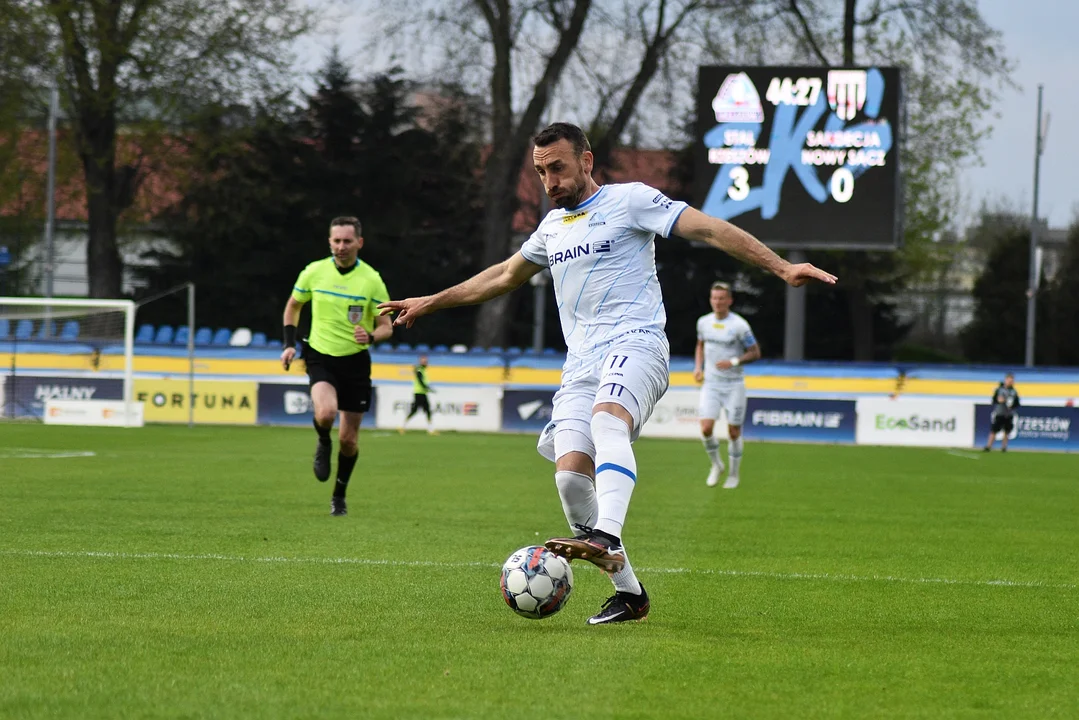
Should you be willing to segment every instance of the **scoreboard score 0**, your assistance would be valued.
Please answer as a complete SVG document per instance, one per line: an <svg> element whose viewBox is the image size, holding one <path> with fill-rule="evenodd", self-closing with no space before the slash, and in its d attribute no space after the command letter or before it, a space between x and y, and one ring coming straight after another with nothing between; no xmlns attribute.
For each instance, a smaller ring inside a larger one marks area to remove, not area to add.
<svg viewBox="0 0 1079 720"><path fill-rule="evenodd" d="M695 203L707 214L731 221L773 247L848 249L892 249L898 246L901 215L898 151L901 97L899 69L891 68L734 67L700 67L699 76L698 132L695 151Z"/></svg>

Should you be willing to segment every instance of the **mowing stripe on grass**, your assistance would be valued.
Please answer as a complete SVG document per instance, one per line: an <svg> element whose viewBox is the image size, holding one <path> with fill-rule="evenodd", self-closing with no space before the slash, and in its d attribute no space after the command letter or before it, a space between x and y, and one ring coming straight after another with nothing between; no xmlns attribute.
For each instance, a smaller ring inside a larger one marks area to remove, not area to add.
<svg viewBox="0 0 1079 720"><path fill-rule="evenodd" d="M25 557L64 558L83 558L117 560L165 560L198 561L202 560L249 563L281 563L404 567L466 568L499 568L498 563L422 561L334 557L240 556L208 553L202 554L154 553L95 551L47 551L16 549L0 549L0 555ZM917 578L886 575L857 575L839 574L679 568L646 568L636 568L645 573L710 575L767 579L842 582L872 582L1056 589L1063 590L1076 590L1079 585L1054 583L1040 580L1018 581L1001 579L987 580L969 580L945 578ZM594 569L585 564L586 569Z"/></svg>

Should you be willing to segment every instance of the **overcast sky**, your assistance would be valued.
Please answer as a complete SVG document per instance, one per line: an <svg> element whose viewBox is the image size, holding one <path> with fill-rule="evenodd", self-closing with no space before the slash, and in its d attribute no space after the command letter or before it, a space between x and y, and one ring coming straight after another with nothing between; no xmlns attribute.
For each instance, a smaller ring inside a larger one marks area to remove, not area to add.
<svg viewBox="0 0 1079 720"><path fill-rule="evenodd" d="M1070 225L1079 210L1079 135L1072 127L1079 114L1079 95L1074 88L1079 71L1079 43L1074 32L1079 25L1079 2L1075 0L978 0L983 15L991 25L1001 30L1008 53L1019 63L1014 78L1022 89L1004 91L997 107L1000 117L993 122L994 132L983 148L984 166L967 170L962 174L964 195L975 208L985 199L993 203L1001 199L1027 213L1031 212L1033 199L1034 153L1037 109L1037 84L1044 84L1043 110L1051 114L1048 139L1042 159L1039 212L1053 227Z"/></svg>
<svg viewBox="0 0 1079 720"><path fill-rule="evenodd" d="M1079 25L1079 0L978 0L985 20L1002 32L1008 55L1018 64L1013 78L1020 88L1003 90L995 109L1000 117L992 119L993 133L983 144L983 165L963 169L960 180L966 218L971 219L982 203L1030 214L1033 200L1034 152L1038 83L1044 84L1044 108L1051 116L1048 139L1041 165L1040 215L1047 218L1053 228L1067 226L1079 217L1079 134L1070 127L1079 116L1079 93L1074 90L1079 69L1079 45L1075 33ZM301 50L301 58L312 71L320 65L327 45L336 41L358 75L365 75L394 63L424 65L425 53L415 47L396 58L389 55L382 34L373 31L365 0L307 0L316 6L326 2L338 8L330 29Z"/></svg>

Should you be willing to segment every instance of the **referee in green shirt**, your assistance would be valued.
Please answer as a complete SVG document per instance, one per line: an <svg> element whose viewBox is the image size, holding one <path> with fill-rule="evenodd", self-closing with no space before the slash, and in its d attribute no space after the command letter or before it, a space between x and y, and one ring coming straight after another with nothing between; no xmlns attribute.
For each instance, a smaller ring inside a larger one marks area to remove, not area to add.
<svg viewBox="0 0 1079 720"><path fill-rule="evenodd" d="M329 240L332 257L313 262L300 273L284 311L284 349L280 359L287 372L295 356L296 328L303 305L312 301L311 333L304 341L303 355L310 384L318 442L314 458L314 473L319 482L329 479L332 448L330 433L336 415L340 414L338 468L331 504L331 515L346 515L346 490L358 453L358 433L364 412L369 411L372 392L370 346L392 336L391 317L379 315L376 306L390 298L378 272L357 258L363 243L360 221L354 217L337 217L331 221Z"/></svg>

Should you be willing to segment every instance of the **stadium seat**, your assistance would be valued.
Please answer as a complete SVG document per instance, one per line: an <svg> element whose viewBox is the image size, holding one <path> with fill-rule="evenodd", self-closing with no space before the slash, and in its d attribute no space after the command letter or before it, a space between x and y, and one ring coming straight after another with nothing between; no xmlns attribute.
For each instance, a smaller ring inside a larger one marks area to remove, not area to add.
<svg viewBox="0 0 1079 720"><path fill-rule="evenodd" d="M0 319L0 340L7 340L10 334L10 322L6 319Z"/></svg>
<svg viewBox="0 0 1079 720"><path fill-rule="evenodd" d="M430 352L430 346L425 343L420 343L415 346L415 351L420 353Z"/></svg>
<svg viewBox="0 0 1079 720"><path fill-rule="evenodd" d="M228 346L232 334L230 330L226 328L219 328L214 334L212 338L211 345L216 346Z"/></svg>
<svg viewBox="0 0 1079 720"><path fill-rule="evenodd" d="M173 338L174 332L172 327L167 325L162 325L157 330L154 341L154 344L161 345L171 344Z"/></svg>
<svg viewBox="0 0 1079 720"><path fill-rule="evenodd" d="M250 345L252 341L252 333L250 329L241 327L233 331L228 343L230 347L246 347Z"/></svg>
<svg viewBox="0 0 1079 720"><path fill-rule="evenodd" d="M205 346L211 344L213 333L212 329L207 327L203 327L196 330L195 340L195 344L199 346Z"/></svg>
<svg viewBox="0 0 1079 720"><path fill-rule="evenodd" d="M398 352L411 352L412 348L410 344L406 343L401 343L396 346L395 351Z"/></svg>
<svg viewBox="0 0 1079 720"><path fill-rule="evenodd" d="M522 354L522 349L514 346L515 347L510 347L506 349L506 354L512 356L518 356Z"/></svg>
<svg viewBox="0 0 1079 720"><path fill-rule="evenodd" d="M278 349L282 348L283 343L279 340L275 339L267 340L266 347L270 349Z"/></svg>
<svg viewBox="0 0 1079 720"><path fill-rule="evenodd" d="M442 353L449 352L449 347L444 344L437 344L432 348L432 352L438 353Z"/></svg>
<svg viewBox="0 0 1079 720"><path fill-rule="evenodd" d="M468 353L468 347L463 344L454 344L450 349L451 353L459 354Z"/></svg>
<svg viewBox="0 0 1079 720"><path fill-rule="evenodd" d="M72 342L78 339L79 331L79 325L78 321L72 320L68 320L64 324L59 338L63 341Z"/></svg>
<svg viewBox="0 0 1079 720"><path fill-rule="evenodd" d="M477 346L473 346L468 350L469 354L483 354L487 352L484 348Z"/></svg>
<svg viewBox="0 0 1079 720"><path fill-rule="evenodd" d="M177 328L175 334L173 341L174 345L182 346L186 347L190 334L189 327L185 325Z"/></svg>
<svg viewBox="0 0 1079 720"><path fill-rule="evenodd" d="M33 324L31 320L23 319L18 322L15 332L15 340L25 341L31 338L33 331Z"/></svg>
<svg viewBox="0 0 1079 720"><path fill-rule="evenodd" d="M558 351L553 348L544 348L541 355L547 356L551 356L559 354Z"/></svg>
<svg viewBox="0 0 1079 720"><path fill-rule="evenodd" d="M261 332L255 332L252 336L250 346L256 348L263 348L267 346L267 338L265 333Z"/></svg>
<svg viewBox="0 0 1079 720"><path fill-rule="evenodd" d="M148 344L152 343L154 336L154 327L150 324L144 324L139 327L134 340L136 344Z"/></svg>
<svg viewBox="0 0 1079 720"><path fill-rule="evenodd" d="M492 354L503 354L503 348L499 346L492 346L487 349L487 351Z"/></svg>
<svg viewBox="0 0 1079 720"><path fill-rule="evenodd" d="M524 355L530 356L534 356L538 355L542 352L533 347L529 347L524 350Z"/></svg>
<svg viewBox="0 0 1079 720"><path fill-rule="evenodd" d="M58 338L55 321L50 320L46 321L43 321L39 327L37 339L42 340L54 340Z"/></svg>

